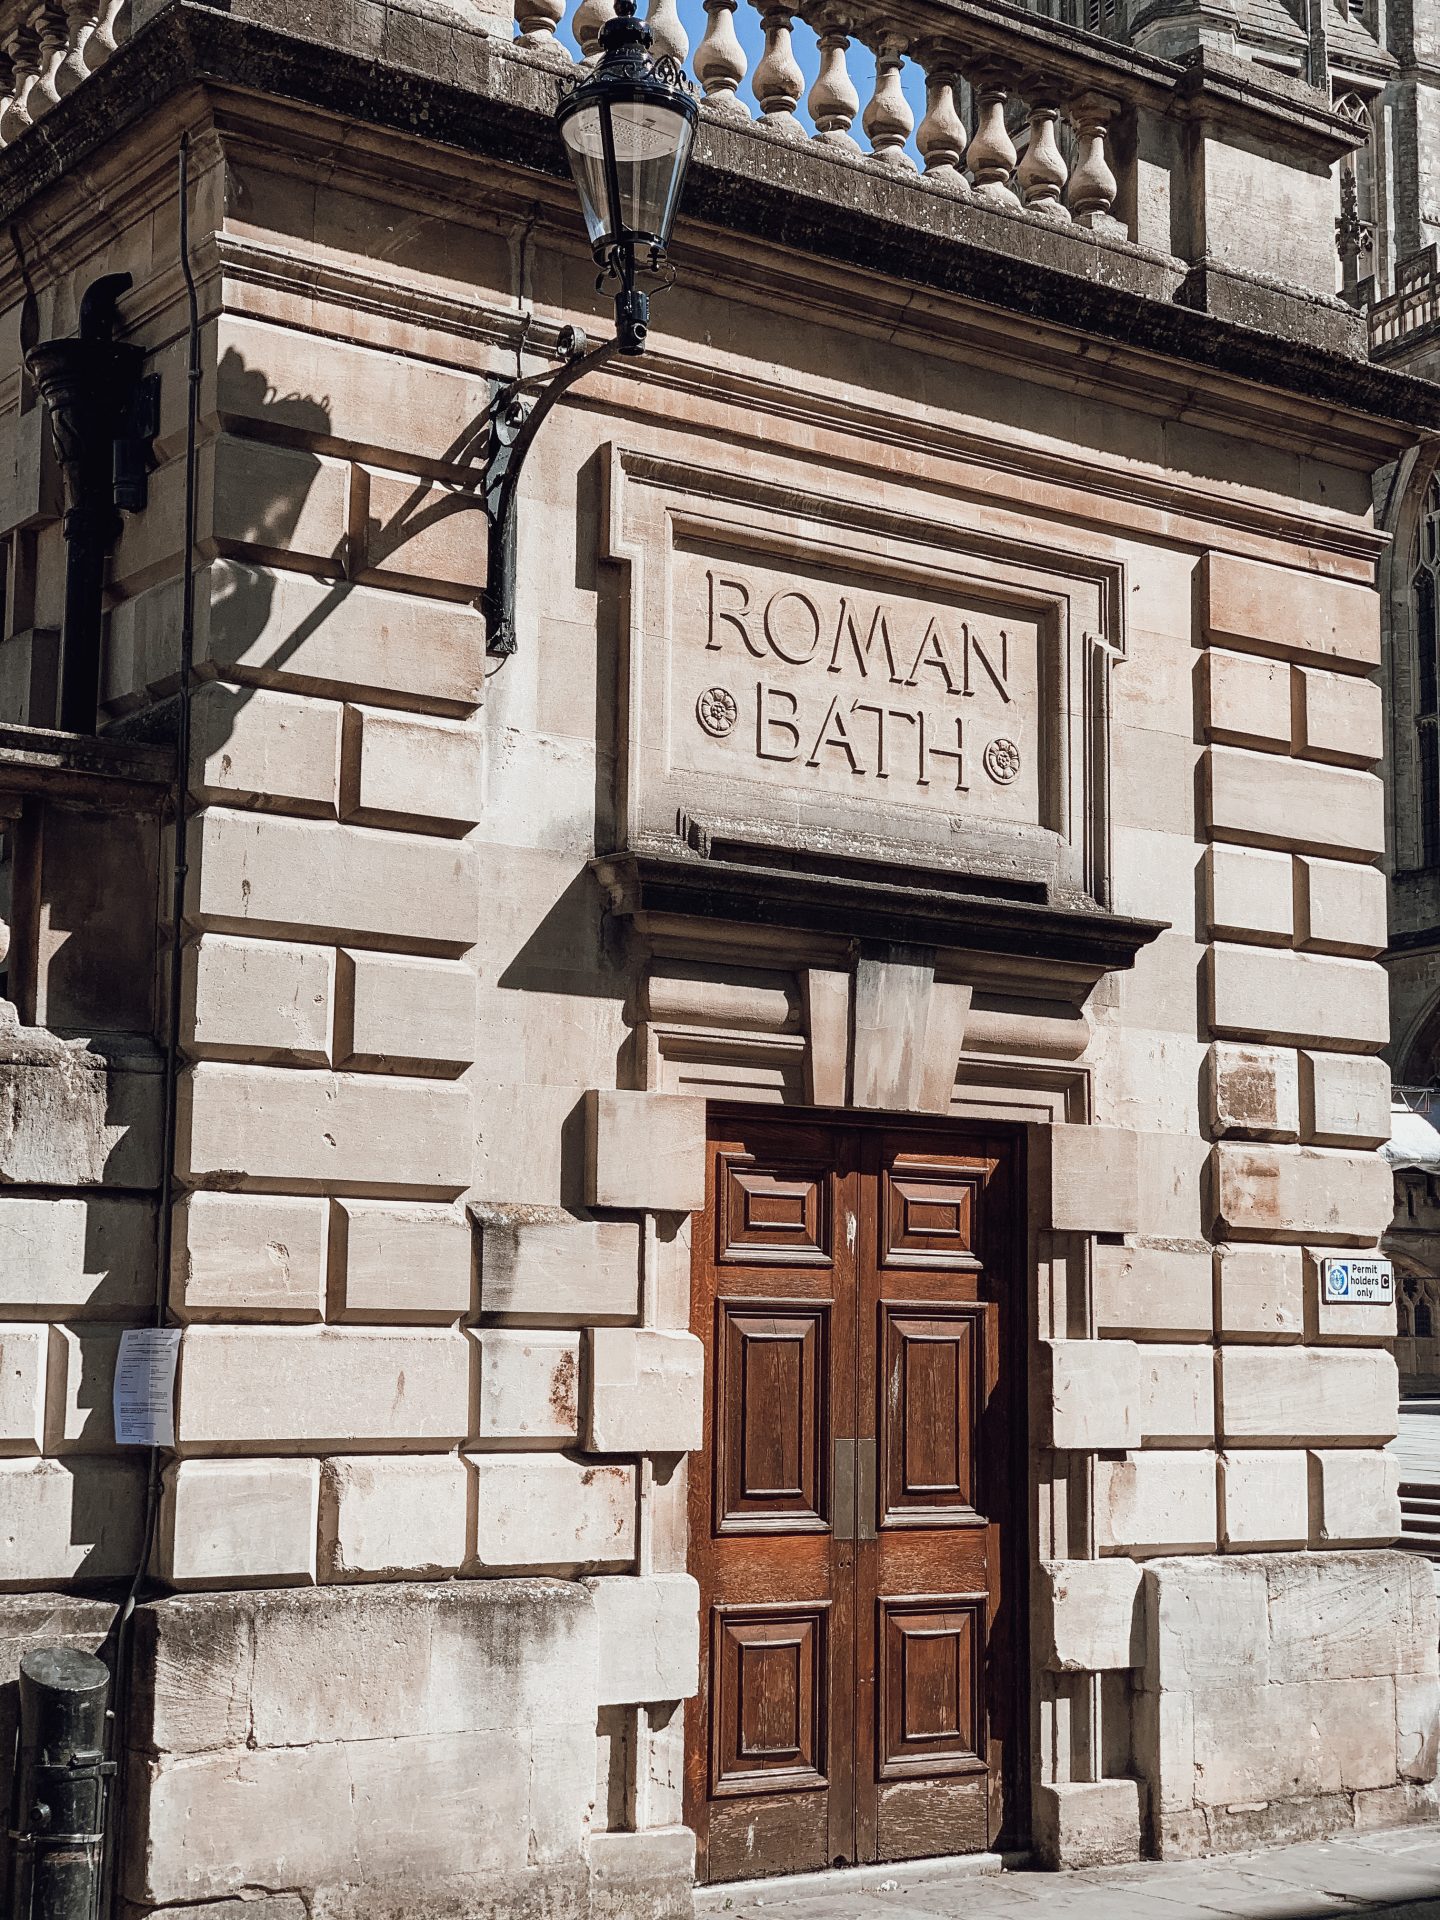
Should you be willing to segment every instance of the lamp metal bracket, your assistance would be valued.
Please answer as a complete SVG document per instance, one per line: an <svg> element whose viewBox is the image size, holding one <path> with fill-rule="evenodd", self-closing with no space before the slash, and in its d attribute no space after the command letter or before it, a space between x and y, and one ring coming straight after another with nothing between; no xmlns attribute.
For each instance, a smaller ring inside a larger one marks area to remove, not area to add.
<svg viewBox="0 0 1440 1920"><path fill-rule="evenodd" d="M480 495L490 528L488 583L480 602L486 618L486 653L493 658L508 658L516 652L515 613L516 579L516 508L520 475L526 457L543 422L555 405L576 382L609 360L622 347L618 338L591 348L582 329L567 326L557 341L563 363L558 369L505 382L493 381L486 416L488 429Z"/></svg>

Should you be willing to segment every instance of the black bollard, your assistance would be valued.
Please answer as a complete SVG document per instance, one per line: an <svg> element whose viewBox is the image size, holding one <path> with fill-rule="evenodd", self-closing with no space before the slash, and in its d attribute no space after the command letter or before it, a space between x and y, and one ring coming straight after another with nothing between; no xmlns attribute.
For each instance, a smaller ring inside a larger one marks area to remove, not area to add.
<svg viewBox="0 0 1440 1920"><path fill-rule="evenodd" d="M12 1920L98 1920L108 1780L116 1768L104 1757L109 1671L95 1656L70 1648L40 1648L23 1654L20 1664L20 1716L12 1821Z"/></svg>

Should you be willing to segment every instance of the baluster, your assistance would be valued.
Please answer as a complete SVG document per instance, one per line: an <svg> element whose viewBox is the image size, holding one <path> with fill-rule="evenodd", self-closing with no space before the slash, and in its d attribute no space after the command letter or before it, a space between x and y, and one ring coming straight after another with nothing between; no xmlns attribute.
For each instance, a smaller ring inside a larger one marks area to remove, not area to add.
<svg viewBox="0 0 1440 1920"><path fill-rule="evenodd" d="M859 96L848 72L847 55L850 44L848 19L836 11L827 9L816 22L820 61L818 73L807 98L807 105L820 141L859 152L859 146L849 130L860 110Z"/></svg>
<svg viewBox="0 0 1440 1920"><path fill-rule="evenodd" d="M1058 221L1066 221L1071 217L1060 199L1069 173L1056 136L1060 112L1055 85L1045 76L1035 76L1023 84L1029 102L1029 136L1025 153L1016 171L1016 183L1027 211Z"/></svg>
<svg viewBox="0 0 1440 1920"><path fill-rule="evenodd" d="M1122 236L1126 232L1122 224L1109 214L1118 192L1118 183L1110 167L1107 152L1110 125L1122 108L1119 101L1103 96L1087 94L1071 102L1067 116L1077 136L1077 160L1068 185L1067 204L1076 224Z"/></svg>
<svg viewBox="0 0 1440 1920"><path fill-rule="evenodd" d="M519 30L518 45L568 63L568 53L555 37L566 12L566 0L516 0L515 15Z"/></svg>
<svg viewBox="0 0 1440 1920"><path fill-rule="evenodd" d="M681 22L675 0L649 0L645 23L651 31L654 58L671 57L680 66L685 62L689 49L688 36Z"/></svg>
<svg viewBox="0 0 1440 1920"><path fill-rule="evenodd" d="M581 0L573 21L575 34L586 64L593 65L600 56L600 36L604 26L615 14L614 0Z"/></svg>
<svg viewBox="0 0 1440 1920"><path fill-rule="evenodd" d="M748 63L734 25L737 0L705 0L706 27L692 64L695 77L703 89L707 102L719 112L730 118L749 120L748 107L738 97L738 89L745 77Z"/></svg>
<svg viewBox="0 0 1440 1920"><path fill-rule="evenodd" d="M765 36L765 49L755 71L753 86L761 111L760 124L787 138L804 139L808 136L795 114L804 84L804 75L793 53L791 34L794 11L789 5L767 6L760 20Z"/></svg>
<svg viewBox="0 0 1440 1920"><path fill-rule="evenodd" d="M996 68L983 68L972 74L972 86L976 103L976 126L965 158L972 173L976 193L997 205L1019 209L1020 201L1008 184L1016 166L1018 156L1005 123L1005 108L1012 90L1012 79L1008 73Z"/></svg>
<svg viewBox="0 0 1440 1920"><path fill-rule="evenodd" d="M8 145L32 123L26 99L37 76L37 42L27 25L16 25L5 39L5 50L12 64L12 93L0 122L0 140Z"/></svg>
<svg viewBox="0 0 1440 1920"><path fill-rule="evenodd" d="M37 73L27 101L32 123L47 113L59 102L58 73L66 52L66 24L64 14L47 0L43 0L30 15L30 23L38 42Z"/></svg>
<svg viewBox="0 0 1440 1920"><path fill-rule="evenodd" d="M89 71L85 55L86 46L98 23L98 10L94 0L65 0L65 14L67 25L67 50L55 78L60 97L66 97L87 75Z"/></svg>
<svg viewBox="0 0 1440 1920"><path fill-rule="evenodd" d="M862 126L871 143L873 158L890 167L915 171L915 163L905 148L914 126L914 118L901 86L900 71L909 41L900 37L885 35L876 49L876 83L874 92L862 118Z"/></svg>
<svg viewBox="0 0 1440 1920"><path fill-rule="evenodd" d="M121 37L120 27L122 11L128 23L129 0L104 0L96 25L86 40L83 50L84 63L88 71L95 72L114 51Z"/></svg>
<svg viewBox="0 0 1440 1920"><path fill-rule="evenodd" d="M17 82L15 64L6 51L0 51L0 72L3 72L3 81L0 81L0 150L9 143L3 132L5 120L14 99Z"/></svg>
<svg viewBox="0 0 1440 1920"><path fill-rule="evenodd" d="M959 75L956 61L942 50L932 49L925 55L927 106L916 133L917 144L923 160L926 179L954 190L969 193L960 165L967 144L967 133L957 107L955 89Z"/></svg>

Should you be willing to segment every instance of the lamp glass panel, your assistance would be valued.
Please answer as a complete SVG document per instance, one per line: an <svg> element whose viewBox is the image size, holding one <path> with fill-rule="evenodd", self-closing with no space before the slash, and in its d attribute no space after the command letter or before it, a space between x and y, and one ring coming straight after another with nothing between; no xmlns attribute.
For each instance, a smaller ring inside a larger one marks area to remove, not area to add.
<svg viewBox="0 0 1440 1920"><path fill-rule="evenodd" d="M601 123L601 108L598 103L580 108L562 120L561 130L573 176L580 196L588 237L592 247L614 230L609 207Z"/></svg>
<svg viewBox="0 0 1440 1920"><path fill-rule="evenodd" d="M616 101L611 109L617 172L621 199L620 214L624 229L666 244L689 152L693 129L686 115L667 106L645 101Z"/></svg>

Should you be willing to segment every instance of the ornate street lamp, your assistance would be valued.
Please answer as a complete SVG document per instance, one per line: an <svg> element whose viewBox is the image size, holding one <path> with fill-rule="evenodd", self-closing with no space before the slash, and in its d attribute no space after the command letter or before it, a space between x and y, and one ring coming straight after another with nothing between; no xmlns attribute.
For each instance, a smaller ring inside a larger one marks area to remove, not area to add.
<svg viewBox="0 0 1440 1920"><path fill-rule="evenodd" d="M678 63L668 56L651 57L652 33L636 16L636 0L617 0L616 15L601 29L601 58L593 71L564 85L557 118L603 289L614 291L616 338L590 350L580 329L567 329L560 340L566 364L557 372L509 382L494 395L489 411L490 434L484 478L484 500L491 527L490 583L485 596L488 654L504 657L515 652L515 507L520 469L538 428L558 400L576 381L618 353L635 356L644 350L648 333L650 293L666 284L666 254L698 120L697 97ZM527 413L523 401L532 391L538 394Z"/></svg>

